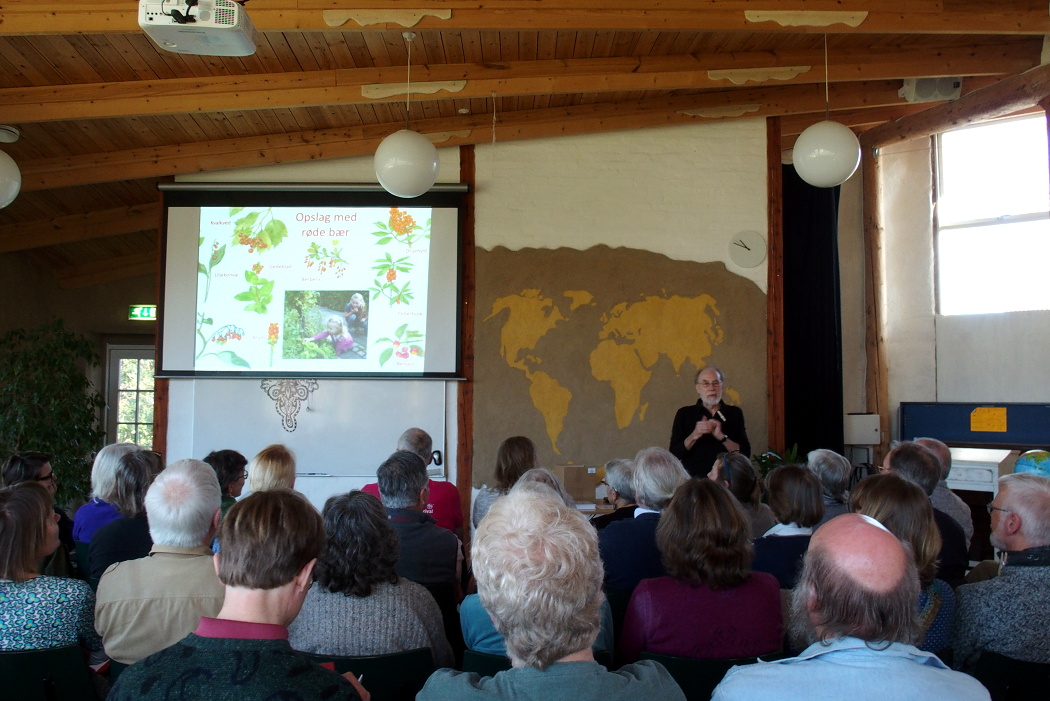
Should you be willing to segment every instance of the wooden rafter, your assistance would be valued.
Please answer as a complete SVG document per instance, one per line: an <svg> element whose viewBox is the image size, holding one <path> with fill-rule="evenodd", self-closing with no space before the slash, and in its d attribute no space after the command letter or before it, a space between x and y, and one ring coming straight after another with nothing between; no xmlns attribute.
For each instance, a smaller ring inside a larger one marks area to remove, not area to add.
<svg viewBox="0 0 1050 701"><path fill-rule="evenodd" d="M83 264L57 268L54 272L60 286L64 289L75 289L145 275L154 275L157 271L157 256L155 251L131 254Z"/></svg>
<svg viewBox="0 0 1050 701"><path fill-rule="evenodd" d="M44 247L59 244L156 229L161 215L159 202L145 205L118 208L78 215L59 217L4 226L0 227L0 253Z"/></svg>

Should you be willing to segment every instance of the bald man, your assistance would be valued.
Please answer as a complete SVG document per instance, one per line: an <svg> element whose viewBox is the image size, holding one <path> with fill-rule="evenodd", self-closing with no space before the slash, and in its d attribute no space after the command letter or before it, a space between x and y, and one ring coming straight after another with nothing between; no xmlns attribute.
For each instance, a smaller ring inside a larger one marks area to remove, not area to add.
<svg viewBox="0 0 1050 701"><path fill-rule="evenodd" d="M919 583L915 563L898 540L874 520L855 513L834 518L815 532L806 555L800 579L793 592L790 623L794 633L810 644L798 657L732 668L714 692L713 701L764 699L815 701L826 699L864 701L934 698L973 701L990 699L987 690L971 676L949 670L935 655L921 651L912 644L922 638L917 606Z"/></svg>

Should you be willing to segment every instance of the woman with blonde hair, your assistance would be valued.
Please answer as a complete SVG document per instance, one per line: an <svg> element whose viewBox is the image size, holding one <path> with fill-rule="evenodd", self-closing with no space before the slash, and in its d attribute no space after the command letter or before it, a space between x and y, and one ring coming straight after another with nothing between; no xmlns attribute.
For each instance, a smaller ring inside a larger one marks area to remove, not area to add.
<svg viewBox="0 0 1050 701"><path fill-rule="evenodd" d="M294 489L296 466L295 457L291 450L281 444L271 444L257 453L249 465L247 484L249 491L253 493L281 488Z"/></svg>
<svg viewBox="0 0 1050 701"><path fill-rule="evenodd" d="M935 579L942 540L934 518L930 500L920 487L889 471L865 478L855 487L850 496L850 506L853 512L869 516L883 525L901 541L909 545L919 573L920 583L919 609L921 622L925 635L919 649L936 653L948 646L955 605L955 593L944 580Z"/></svg>

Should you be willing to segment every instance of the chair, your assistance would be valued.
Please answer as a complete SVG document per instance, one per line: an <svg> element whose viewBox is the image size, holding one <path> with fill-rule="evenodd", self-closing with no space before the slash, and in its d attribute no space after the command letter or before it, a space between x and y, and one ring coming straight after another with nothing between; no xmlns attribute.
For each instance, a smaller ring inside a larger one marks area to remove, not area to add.
<svg viewBox="0 0 1050 701"><path fill-rule="evenodd" d="M97 696L91 678L91 674L79 644L60 647L34 650L0 652L0 685L4 697L21 701L97 701Z"/></svg>
<svg viewBox="0 0 1050 701"><path fill-rule="evenodd" d="M715 688L721 681L729 669L734 666L752 664L757 661L758 657L752 657L733 659L694 659L642 651L640 659L657 661L665 667L681 688L688 701L709 701Z"/></svg>
<svg viewBox="0 0 1050 701"><path fill-rule="evenodd" d="M361 683L369 692L373 701L412 701L435 669L432 654L430 648L419 648L414 650L371 656L350 657L307 653L300 653L318 663L334 663L335 671L341 674L351 672L362 679Z"/></svg>
<svg viewBox="0 0 1050 701"><path fill-rule="evenodd" d="M992 701L1026 701L1046 698L1050 687L1050 663L1035 663L1018 660L993 652L983 651L978 660L974 675L989 691Z"/></svg>
<svg viewBox="0 0 1050 701"><path fill-rule="evenodd" d="M461 666L463 672L474 672L483 677L492 676L502 671L511 669L511 660L506 656L480 652L467 649L463 654L463 660Z"/></svg>

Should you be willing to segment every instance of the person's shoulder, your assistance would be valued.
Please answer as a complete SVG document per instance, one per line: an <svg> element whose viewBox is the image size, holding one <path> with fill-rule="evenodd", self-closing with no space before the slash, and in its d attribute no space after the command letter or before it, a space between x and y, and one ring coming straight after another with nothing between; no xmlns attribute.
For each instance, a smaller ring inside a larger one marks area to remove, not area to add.
<svg viewBox="0 0 1050 701"><path fill-rule="evenodd" d="M608 673L626 679L628 692L636 696L641 695L649 695L662 701L685 699L684 693L667 670L657 662L649 660L645 660L623 666L618 670Z"/></svg>
<svg viewBox="0 0 1050 701"><path fill-rule="evenodd" d="M774 591L779 598L780 587L779 582L775 576L767 572L753 571L747 583L759 589L764 589Z"/></svg>
<svg viewBox="0 0 1050 701"><path fill-rule="evenodd" d="M370 483L363 486L360 491L367 493L379 498L379 494L378 483Z"/></svg>
<svg viewBox="0 0 1050 701"><path fill-rule="evenodd" d="M429 487L432 495L441 495L439 496L454 495L458 499L459 492L457 487L450 482L443 480L435 480L431 479L429 482Z"/></svg>
<svg viewBox="0 0 1050 701"><path fill-rule="evenodd" d="M429 677L423 688L416 696L416 701L457 701L461 699L468 699L481 694L486 681L491 682L492 677L482 678L477 673L469 672L463 672L447 668L443 668L436 671Z"/></svg>

